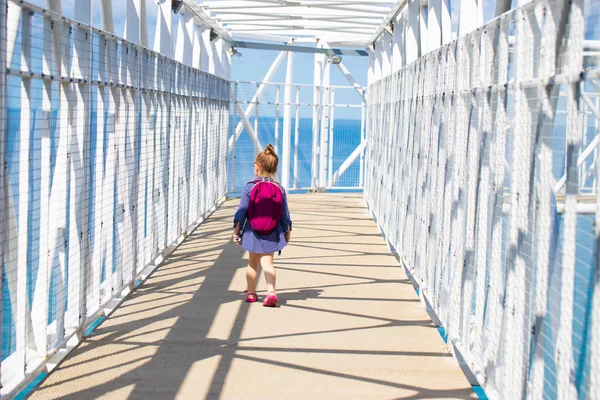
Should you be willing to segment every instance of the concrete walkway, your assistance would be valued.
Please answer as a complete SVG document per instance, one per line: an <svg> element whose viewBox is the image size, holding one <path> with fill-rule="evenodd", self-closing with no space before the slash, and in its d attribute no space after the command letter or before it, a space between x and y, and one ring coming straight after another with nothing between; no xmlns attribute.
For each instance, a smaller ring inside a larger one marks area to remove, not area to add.
<svg viewBox="0 0 600 400"><path fill-rule="evenodd" d="M289 196L294 229L291 244L276 261L280 307L273 309L243 302L246 256L230 239L233 214L238 200L228 201L204 224L135 292L47 378L31 398L36 399L54 398L211 399L370 399L477 398L425 312L405 274L389 251L358 195L313 194ZM259 297L264 295L264 280L261 276Z"/></svg>

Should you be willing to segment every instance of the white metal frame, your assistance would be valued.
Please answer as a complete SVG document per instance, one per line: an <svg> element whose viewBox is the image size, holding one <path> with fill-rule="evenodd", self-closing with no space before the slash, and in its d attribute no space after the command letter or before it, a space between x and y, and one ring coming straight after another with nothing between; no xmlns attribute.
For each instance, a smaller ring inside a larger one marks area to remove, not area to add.
<svg viewBox="0 0 600 400"><path fill-rule="evenodd" d="M388 0L338 1L317 0L273 1L264 0L251 2L235 0L204 0L198 2L198 8L211 18L219 21L225 34L238 41L247 39L265 41L273 43L290 43L295 40L308 40L326 43L330 46L365 48L376 31L385 21L391 10L399 7L395 1Z"/></svg>
<svg viewBox="0 0 600 400"><path fill-rule="evenodd" d="M172 43L170 2L160 3L156 47L164 55L148 50L145 1L127 0L126 41L115 36L111 0L101 0L103 31L91 26L91 0L77 1L74 22L62 16L61 0L48 0L49 11L17 0L0 1L0 63L6 71L1 73L0 116L0 148L4 165L8 165L6 95L20 97L20 147L12 156L11 167L19 171L18 183L1 168L2 196L0 200L1 254L15 327L15 350L0 364L1 395L12 395L42 370L51 370L82 337L86 328L117 305L139 279L144 279L222 201L226 193L227 141L229 134L229 81L192 67L210 67L206 60L216 48L212 69L226 76L229 61L220 38L205 47L197 15L184 8L177 43ZM35 282L28 275L30 231L29 216L39 210L39 247L31 253L39 262ZM34 109L33 81L42 82L40 109ZM48 321L50 287L55 291L55 321ZM20 64L13 64L18 30L22 32ZM39 205L34 205L29 195L31 184L39 185ZM14 204L11 184L19 186L18 204ZM7 78L19 83L19 90L7 89ZM32 25L43 27L33 41ZM58 145L53 145L50 136L52 124ZM91 128L96 125L96 143L92 143ZM39 181L31 172L40 170ZM171 54L183 62L173 61ZM109 262L103 254L111 254ZM92 164L92 149L96 158Z"/></svg>
<svg viewBox="0 0 600 400"><path fill-rule="evenodd" d="M365 177L365 199L390 244L418 287L423 301L445 327L451 349L466 368L471 370L490 398L571 398L600 396L598 360L590 361L587 382L575 382L574 343L574 310L583 305L575 305L574 293L579 277L576 272L580 219L584 214L595 214L596 223L600 222L598 134L590 142L585 129L590 117L600 118L598 93L585 93L591 86L598 90L597 69L582 74L584 52L595 44L584 41L582 1L530 2L510 11L510 2L497 2L497 18L483 26L481 3L470 0L462 1L458 40L450 41L448 9L443 2L428 0L428 24L417 32L431 34L426 42L416 34L417 5L410 1L393 16L392 74L386 73L389 55L385 28L374 39L374 50L370 60ZM592 282L581 281L593 289L590 312L592 323L587 327L589 360L598 355L599 321L599 225L594 226ZM553 175L553 131L558 113L565 117L565 175L556 182ZM560 254L556 250L558 243L557 220L562 219ZM594 177L592 188L587 182Z"/></svg>

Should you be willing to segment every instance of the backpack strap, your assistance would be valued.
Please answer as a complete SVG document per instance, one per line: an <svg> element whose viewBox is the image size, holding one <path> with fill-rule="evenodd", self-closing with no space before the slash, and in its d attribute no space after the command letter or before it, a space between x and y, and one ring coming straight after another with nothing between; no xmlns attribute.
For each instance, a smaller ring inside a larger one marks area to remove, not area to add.
<svg viewBox="0 0 600 400"><path fill-rule="evenodd" d="M251 190L252 191L256 185L256 184L264 182L269 183L271 183L277 186L282 192L283 194L283 189L281 185L277 182L273 180L258 179L247 182L247 185L252 183L253 184L254 184Z"/></svg>

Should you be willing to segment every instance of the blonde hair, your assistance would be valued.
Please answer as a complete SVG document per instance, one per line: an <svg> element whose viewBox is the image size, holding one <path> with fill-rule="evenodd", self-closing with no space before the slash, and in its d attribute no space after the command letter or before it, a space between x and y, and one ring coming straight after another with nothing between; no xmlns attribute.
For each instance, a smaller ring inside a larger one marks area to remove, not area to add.
<svg viewBox="0 0 600 400"><path fill-rule="evenodd" d="M264 150L257 155L255 161L261 168L262 172L268 175L274 175L277 171L278 166L279 158L271 144L268 144Z"/></svg>

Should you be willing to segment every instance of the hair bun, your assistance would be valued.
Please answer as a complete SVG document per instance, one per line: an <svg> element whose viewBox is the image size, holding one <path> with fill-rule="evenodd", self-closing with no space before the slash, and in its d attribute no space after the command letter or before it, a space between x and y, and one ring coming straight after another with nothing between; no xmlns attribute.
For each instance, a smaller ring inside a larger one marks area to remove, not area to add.
<svg viewBox="0 0 600 400"><path fill-rule="evenodd" d="M274 149L272 145L270 144L269 143L266 147L265 152L265 154L272 154L274 153Z"/></svg>

